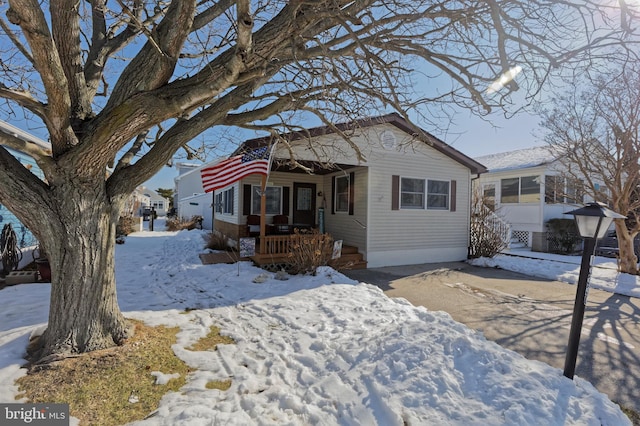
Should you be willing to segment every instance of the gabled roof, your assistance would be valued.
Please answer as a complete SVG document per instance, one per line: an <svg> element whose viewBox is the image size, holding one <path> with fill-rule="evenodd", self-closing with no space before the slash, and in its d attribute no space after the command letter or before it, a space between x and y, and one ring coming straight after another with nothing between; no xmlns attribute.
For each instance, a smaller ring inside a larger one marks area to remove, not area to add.
<svg viewBox="0 0 640 426"><path fill-rule="evenodd" d="M555 161L558 157L549 146L538 146L535 147L476 157L475 160L485 165L489 172L494 172L521 169L547 165Z"/></svg>
<svg viewBox="0 0 640 426"><path fill-rule="evenodd" d="M350 122L335 124L335 128L341 131L355 130L359 128L363 128L370 127L382 124L390 124L419 140L470 169L472 173L477 174L486 172L488 170L481 163L469 157L427 132L413 125L396 113L392 113L383 116L373 117L358 120ZM327 126L319 126L321 127L310 128L303 132L291 132L280 136L290 141L305 139L334 133L334 128ZM237 155L248 150L267 145L272 141L272 137L269 136L247 140L231 155Z"/></svg>

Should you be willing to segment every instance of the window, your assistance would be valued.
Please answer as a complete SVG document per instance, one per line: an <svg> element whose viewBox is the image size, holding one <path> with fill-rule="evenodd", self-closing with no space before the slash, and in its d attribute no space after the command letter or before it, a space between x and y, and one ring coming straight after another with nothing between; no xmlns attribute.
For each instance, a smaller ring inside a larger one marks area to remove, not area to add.
<svg viewBox="0 0 640 426"><path fill-rule="evenodd" d="M214 209L215 213L221 213L233 215L234 211L234 193L235 195L234 186L228 189L215 194Z"/></svg>
<svg viewBox="0 0 640 426"><path fill-rule="evenodd" d="M447 210L449 207L449 182L447 181L428 180L427 209Z"/></svg>
<svg viewBox="0 0 640 426"><path fill-rule="evenodd" d="M217 193L215 194L214 211L217 213L222 213L223 209L223 194L221 193Z"/></svg>
<svg viewBox="0 0 640 426"><path fill-rule="evenodd" d="M282 187L266 187L266 214L274 215L281 214L282 198ZM261 211L261 186L252 186L251 197L251 214L260 215Z"/></svg>
<svg viewBox="0 0 640 426"><path fill-rule="evenodd" d="M349 181L349 176L337 176L335 180L335 212L349 212L349 196L350 192Z"/></svg>
<svg viewBox="0 0 640 426"><path fill-rule="evenodd" d="M422 209L445 210L449 210L450 185L449 181L430 180L410 178L400 178L400 207L403 209Z"/></svg>
<svg viewBox="0 0 640 426"><path fill-rule="evenodd" d="M425 203L424 204L425 190L425 180L423 179L401 178L401 208L406 209L424 209Z"/></svg>
<svg viewBox="0 0 640 426"><path fill-rule="evenodd" d="M539 176L528 176L520 178L520 203L531 203L540 201L540 180Z"/></svg>
<svg viewBox="0 0 640 426"><path fill-rule="evenodd" d="M531 203L540 201L540 181L539 176L524 176L526 177L502 179L501 182L501 203Z"/></svg>
<svg viewBox="0 0 640 426"><path fill-rule="evenodd" d="M545 203L551 204L556 203L563 203L562 190L562 178L555 176L551 176L547 175L545 178Z"/></svg>
<svg viewBox="0 0 640 426"><path fill-rule="evenodd" d="M223 204L222 209L222 213L227 214L233 215L234 211L234 187L231 187L223 192L222 194Z"/></svg>
<svg viewBox="0 0 640 426"><path fill-rule="evenodd" d="M518 195L519 193L519 178L511 178L507 179L501 179L501 203L518 203L519 199Z"/></svg>
<svg viewBox="0 0 640 426"><path fill-rule="evenodd" d="M583 202L583 183L581 180L565 178L558 176L545 176L545 202L550 204L555 203L568 203L579 204Z"/></svg>
<svg viewBox="0 0 640 426"><path fill-rule="evenodd" d="M155 209L163 210L164 208L164 202L162 201L154 201L152 204Z"/></svg>
<svg viewBox="0 0 640 426"><path fill-rule="evenodd" d="M486 184L483 188L483 201L485 206L491 210L495 212L495 197L496 189L495 184Z"/></svg>
<svg viewBox="0 0 640 426"><path fill-rule="evenodd" d="M566 193L565 202L568 203L580 204L583 203L584 194L583 189L583 181L576 179L566 179Z"/></svg>

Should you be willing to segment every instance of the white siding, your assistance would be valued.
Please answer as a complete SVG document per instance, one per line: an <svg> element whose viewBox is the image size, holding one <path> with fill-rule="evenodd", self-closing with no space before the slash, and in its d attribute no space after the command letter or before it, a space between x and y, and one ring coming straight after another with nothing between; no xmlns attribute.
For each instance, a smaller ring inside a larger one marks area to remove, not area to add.
<svg viewBox="0 0 640 426"><path fill-rule="evenodd" d="M494 183L496 190L495 198L496 202L496 212L507 222L512 226L512 230L519 231L540 232L544 231L545 209L549 206L544 204L544 178L545 174L551 174L546 166L540 166L521 169L510 170L492 173L483 174L476 183L481 188L483 184L490 183ZM541 180L540 191L540 201L533 203L501 203L501 179L524 177L526 176L539 176Z"/></svg>
<svg viewBox="0 0 640 426"><path fill-rule="evenodd" d="M182 200L186 198L191 197L196 194L204 194L200 172L201 167L186 173L185 173L175 178L176 190L174 198L177 201L178 215L186 218L186 213L181 212Z"/></svg>
<svg viewBox="0 0 640 426"><path fill-rule="evenodd" d="M239 217L241 217L241 211L239 211L241 205L242 193L242 185L238 182L221 189L215 191L216 195L224 192L232 187L234 188L233 210L233 214L216 212L211 214L215 215L215 220L235 224L246 223L243 221L239 221ZM212 197L212 204L214 199L214 194L213 193L209 195ZM213 212L213 205L211 209Z"/></svg>
<svg viewBox="0 0 640 426"><path fill-rule="evenodd" d="M337 239L342 239L344 244L357 246L368 262L369 267L461 260L467 257L469 230L470 170L463 165L421 142L414 141L405 133L391 125L383 125L365 129L369 132L354 138L366 160L359 163L363 166L348 170L346 174L355 170L355 193L354 216L343 213L331 214L331 177L341 173L326 176L324 181L327 195L327 231ZM422 210L392 210L392 175L449 181L456 181L456 211ZM351 164L358 163L347 155L352 149L333 139L332 149L337 158L333 161ZM380 136L384 132L391 132L396 136L397 146L385 148L381 145Z"/></svg>
<svg viewBox="0 0 640 426"><path fill-rule="evenodd" d="M466 259L469 235L469 206L470 174L469 169L441 153L422 144L377 152L373 155L368 163L369 167L369 240L367 258L370 267L461 260ZM439 180L456 182L455 211L422 209L408 209L392 210L392 175L404 177Z"/></svg>
<svg viewBox="0 0 640 426"><path fill-rule="evenodd" d="M206 194L201 194L190 197L186 197L179 201L178 209L181 218L187 220L194 216L203 216L203 229L212 230L212 194Z"/></svg>
<svg viewBox="0 0 640 426"><path fill-rule="evenodd" d="M356 246L361 253L366 253L367 249L368 211L368 168L361 167L325 176L324 181L324 185L327 189L326 194L326 205L325 212L326 232L330 233L336 240L343 240L344 245ZM331 185L333 176L343 176L352 172L355 172L354 179L355 183L354 192L354 214L350 215L346 212L338 212L332 213Z"/></svg>

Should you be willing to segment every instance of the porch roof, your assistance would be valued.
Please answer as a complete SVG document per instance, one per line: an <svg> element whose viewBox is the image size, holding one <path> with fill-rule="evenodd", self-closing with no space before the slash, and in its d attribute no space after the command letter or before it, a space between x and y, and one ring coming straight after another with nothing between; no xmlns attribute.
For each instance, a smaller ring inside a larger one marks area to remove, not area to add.
<svg viewBox="0 0 640 426"><path fill-rule="evenodd" d="M324 175L339 171L344 171L358 166L338 163L326 164L316 161L298 160L298 163L302 166L312 171L313 174L318 175ZM306 174L307 170L294 166L287 160L275 158L271 167L271 171L291 173Z"/></svg>

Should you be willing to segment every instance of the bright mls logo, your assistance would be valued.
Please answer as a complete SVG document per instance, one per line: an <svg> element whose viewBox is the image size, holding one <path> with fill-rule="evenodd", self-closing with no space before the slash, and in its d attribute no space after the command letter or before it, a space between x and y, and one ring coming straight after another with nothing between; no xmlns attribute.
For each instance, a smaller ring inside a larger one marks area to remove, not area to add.
<svg viewBox="0 0 640 426"><path fill-rule="evenodd" d="M50 426L69 426L69 404L13 404L0 404L0 425L5 426L23 425L27 424L31 425Z"/></svg>

